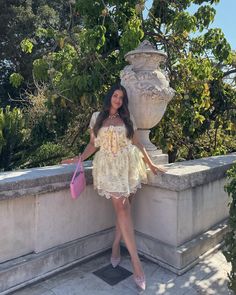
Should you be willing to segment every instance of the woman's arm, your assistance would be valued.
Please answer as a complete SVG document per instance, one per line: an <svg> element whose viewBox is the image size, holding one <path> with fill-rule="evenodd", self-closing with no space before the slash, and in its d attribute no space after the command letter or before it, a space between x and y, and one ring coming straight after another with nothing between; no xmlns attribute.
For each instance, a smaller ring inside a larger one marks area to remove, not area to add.
<svg viewBox="0 0 236 295"><path fill-rule="evenodd" d="M90 128L90 141L86 147L81 155L81 160L84 161L97 151L98 149L99 148L95 147L95 136L93 131L94 130Z"/></svg>
<svg viewBox="0 0 236 295"><path fill-rule="evenodd" d="M93 131L94 130L90 128L90 140L88 144L85 148L83 152L80 156L81 156L81 160L84 161L88 158L95 152L96 152L98 148L94 146L95 136ZM73 163L77 162L79 158L79 156L72 158L61 161L62 164L66 164Z"/></svg>
<svg viewBox="0 0 236 295"><path fill-rule="evenodd" d="M154 174L157 174L158 170L160 172L164 172L168 171L166 169L161 167L154 164L148 154L145 148L139 141L137 132L135 129L134 134L132 140L132 144L136 145L141 151L143 153L144 159L143 159L145 163L147 163L149 167Z"/></svg>

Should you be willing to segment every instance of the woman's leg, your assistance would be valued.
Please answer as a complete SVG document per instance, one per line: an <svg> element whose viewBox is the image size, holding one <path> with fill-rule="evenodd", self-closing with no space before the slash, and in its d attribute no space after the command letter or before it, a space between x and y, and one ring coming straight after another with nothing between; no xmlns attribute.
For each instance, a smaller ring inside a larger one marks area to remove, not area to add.
<svg viewBox="0 0 236 295"><path fill-rule="evenodd" d="M120 257L120 242L122 238L122 236L120 228L117 220L116 221L115 237L114 240L112 247L112 257L116 258ZM134 194L130 194L129 200L130 204L131 204Z"/></svg>
<svg viewBox="0 0 236 295"><path fill-rule="evenodd" d="M132 265L133 263L134 275L137 276L142 276L143 272L140 260L138 256L135 239L134 233L133 224L131 216L130 203L126 198L124 202L123 203L123 198L115 199L117 198L112 197L113 206L116 213L118 225L119 225L121 233L125 242L127 248L131 257Z"/></svg>
<svg viewBox="0 0 236 295"><path fill-rule="evenodd" d="M120 228L118 223L116 219L116 222L115 236L112 246L112 257L116 258L120 257L120 243L122 236Z"/></svg>

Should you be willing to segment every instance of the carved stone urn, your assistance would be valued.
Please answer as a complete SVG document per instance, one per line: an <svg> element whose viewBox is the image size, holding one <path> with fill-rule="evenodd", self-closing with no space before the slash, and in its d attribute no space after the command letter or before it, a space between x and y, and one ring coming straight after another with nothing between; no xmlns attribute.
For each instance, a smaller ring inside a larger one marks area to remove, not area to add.
<svg viewBox="0 0 236 295"><path fill-rule="evenodd" d="M155 163L168 163L168 156L163 154L162 151L152 144L149 138L150 129L159 123L165 112L167 105L174 95L174 90L169 85L169 81L167 76L160 68L160 63L165 61L167 57L165 53L156 50L149 41L144 40L137 49L129 52L125 55L125 60L131 63L123 69L120 74L121 80L121 84L126 88L129 100L129 111L133 114L138 130L139 138L150 156Z"/></svg>

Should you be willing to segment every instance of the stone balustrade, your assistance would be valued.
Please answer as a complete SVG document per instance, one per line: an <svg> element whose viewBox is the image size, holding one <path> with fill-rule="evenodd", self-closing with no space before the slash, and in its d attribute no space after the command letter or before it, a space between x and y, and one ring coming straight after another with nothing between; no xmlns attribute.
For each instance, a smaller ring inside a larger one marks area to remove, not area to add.
<svg viewBox="0 0 236 295"><path fill-rule="evenodd" d="M86 161L85 168L87 187L79 199L75 200L71 199L69 189L69 184L75 165L62 165L29 169L0 173L0 294L6 294L18 288L47 276L106 250L111 247L114 234L115 214L110 200L101 197L93 190L92 179L92 161ZM148 184L138 191L132 204L132 211L139 253L169 269L180 275L198 262L200 256L210 252L221 246L224 235L227 229L228 205L228 196L224 191L225 173L232 165L236 158L236 153L227 155L164 165L169 169L166 174L153 175L149 170L148 175Z"/></svg>

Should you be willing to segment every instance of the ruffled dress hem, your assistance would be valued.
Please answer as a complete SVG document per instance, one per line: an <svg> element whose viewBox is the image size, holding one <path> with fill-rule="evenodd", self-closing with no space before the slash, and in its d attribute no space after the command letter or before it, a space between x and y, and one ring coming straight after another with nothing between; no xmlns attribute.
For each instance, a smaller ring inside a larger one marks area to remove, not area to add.
<svg viewBox="0 0 236 295"><path fill-rule="evenodd" d="M93 188L96 190L97 190L97 191L99 195L104 197L105 195L106 199L111 199L109 198L113 197L117 199L124 197L125 198L127 198L131 195L129 194L134 194L136 193L138 189L142 188L142 186L140 182L137 186L130 190L130 192L108 192L102 189Z"/></svg>
<svg viewBox="0 0 236 295"><path fill-rule="evenodd" d="M130 190L130 192L108 192L102 189L98 189L94 187L94 188L98 193L101 196L106 198L107 199L111 199L113 196L116 200L117 199L123 198L123 204L127 198L128 199L131 194L135 194L137 191L137 190L142 188L142 184L140 182L137 186Z"/></svg>

